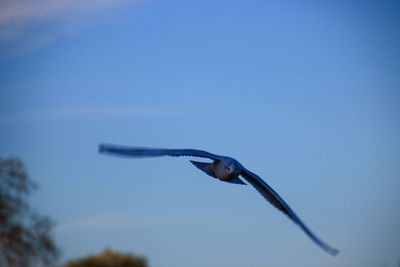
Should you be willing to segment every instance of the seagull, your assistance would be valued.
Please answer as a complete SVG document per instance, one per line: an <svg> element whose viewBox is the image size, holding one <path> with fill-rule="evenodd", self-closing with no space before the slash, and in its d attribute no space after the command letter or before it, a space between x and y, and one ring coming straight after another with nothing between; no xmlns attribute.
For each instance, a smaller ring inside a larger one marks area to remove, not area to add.
<svg viewBox="0 0 400 267"><path fill-rule="evenodd" d="M107 144L100 144L98 152L116 155L137 158L148 157L171 156L175 157L184 156L198 157L211 159L213 162L209 163L190 160L191 163L199 169L209 175L222 181L229 183L247 185L239 176L239 175L250 184L268 201L274 206L286 215L306 233L309 237L312 240L325 251L334 256L338 254L339 250L328 245L318 238L299 218L284 200L263 180L259 176L248 170L236 160L230 157L213 154L206 151L193 149L167 149L155 148L133 147L120 146Z"/></svg>

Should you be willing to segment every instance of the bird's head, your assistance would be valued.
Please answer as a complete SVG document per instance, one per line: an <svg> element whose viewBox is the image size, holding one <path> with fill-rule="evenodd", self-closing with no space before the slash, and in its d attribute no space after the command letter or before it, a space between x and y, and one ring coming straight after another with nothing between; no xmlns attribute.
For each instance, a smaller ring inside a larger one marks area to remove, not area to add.
<svg viewBox="0 0 400 267"><path fill-rule="evenodd" d="M230 162L225 165L225 170L229 175L229 176L233 177L237 177L240 173L240 169L239 166L237 166L234 162Z"/></svg>

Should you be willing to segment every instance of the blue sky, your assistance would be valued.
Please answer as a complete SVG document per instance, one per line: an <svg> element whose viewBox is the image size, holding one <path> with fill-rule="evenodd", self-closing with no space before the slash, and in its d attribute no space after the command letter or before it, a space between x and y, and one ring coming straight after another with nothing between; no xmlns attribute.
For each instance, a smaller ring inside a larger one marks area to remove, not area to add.
<svg viewBox="0 0 400 267"><path fill-rule="evenodd" d="M400 66L399 5L394 1L204 1L196 3L185 1L54 1L34 0L29 4L25 1L2 1L0 10L0 156L18 156L24 161L32 179L41 187L32 197L32 205L39 211L52 217L57 223L54 236L62 251L61 261L98 252L106 247L146 255L153 267L225 266L395 266L400 258L400 214L398 210L400 182L400 122ZM321 250L295 225L263 199L250 185L245 187L218 182L203 174L191 165L186 158L165 158L134 160L109 157L96 153L100 142L156 147L204 149L217 154L233 156L245 166L265 179L320 238L341 250L337 257L332 257Z"/></svg>

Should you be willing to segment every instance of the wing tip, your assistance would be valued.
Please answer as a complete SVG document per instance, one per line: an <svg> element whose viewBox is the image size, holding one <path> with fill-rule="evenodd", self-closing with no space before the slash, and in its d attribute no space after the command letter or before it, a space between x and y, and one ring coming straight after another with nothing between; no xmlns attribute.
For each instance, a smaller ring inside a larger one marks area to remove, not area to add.
<svg viewBox="0 0 400 267"><path fill-rule="evenodd" d="M321 242L321 243L318 244L324 249L322 250L326 250L325 251L333 256L337 256L340 251L338 249L331 247L330 246L326 244Z"/></svg>
<svg viewBox="0 0 400 267"><path fill-rule="evenodd" d="M341 250L339 250L335 248L329 248L328 252L332 255L335 256L337 256L340 251Z"/></svg>
<svg viewBox="0 0 400 267"><path fill-rule="evenodd" d="M104 144L100 144L98 148L98 151L99 153L103 153L105 150L105 145Z"/></svg>
<svg viewBox="0 0 400 267"><path fill-rule="evenodd" d="M110 152L110 149L112 149L116 146L107 144L101 143L103 144L99 144L98 151L100 153L105 153Z"/></svg>

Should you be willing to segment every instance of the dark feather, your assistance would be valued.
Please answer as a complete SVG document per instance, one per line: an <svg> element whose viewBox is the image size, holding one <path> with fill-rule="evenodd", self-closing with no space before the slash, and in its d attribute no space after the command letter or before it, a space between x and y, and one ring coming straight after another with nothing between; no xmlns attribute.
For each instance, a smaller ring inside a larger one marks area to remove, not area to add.
<svg viewBox="0 0 400 267"><path fill-rule="evenodd" d="M205 151L193 149L168 149L152 148L132 147L118 146L114 145L102 144L99 147L99 153L107 153L131 157L146 157L169 156L190 156L208 158L215 160L221 159L221 156L216 155Z"/></svg>
<svg viewBox="0 0 400 267"><path fill-rule="evenodd" d="M219 178L217 177L216 177L214 172L212 166L213 163L209 163L194 161L190 160L191 163L199 169L206 173L207 174L215 178Z"/></svg>
<svg viewBox="0 0 400 267"><path fill-rule="evenodd" d="M265 182L261 178L255 174L244 168L241 174L246 180L248 182L253 185L258 192L266 199L277 208L289 217L294 222L315 242L322 248L329 253L336 256L339 251L336 249L331 247L318 238L315 234L311 232L308 228L298 217L283 199Z"/></svg>

